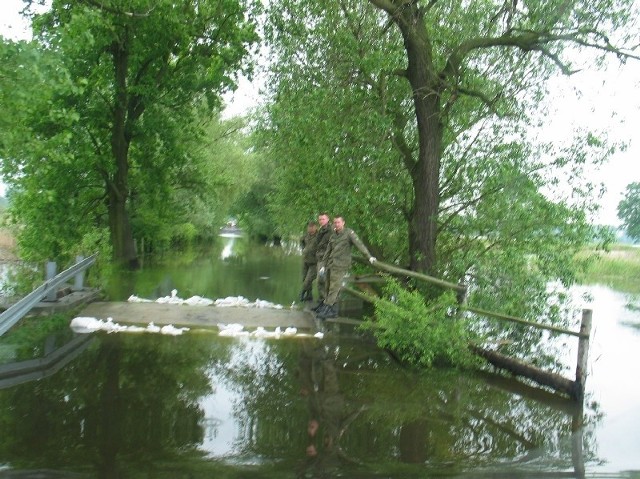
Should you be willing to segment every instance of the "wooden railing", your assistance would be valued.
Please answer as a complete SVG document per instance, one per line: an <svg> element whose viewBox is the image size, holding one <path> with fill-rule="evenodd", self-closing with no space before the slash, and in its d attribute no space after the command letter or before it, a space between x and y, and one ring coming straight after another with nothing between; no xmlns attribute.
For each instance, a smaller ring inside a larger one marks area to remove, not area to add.
<svg viewBox="0 0 640 479"><path fill-rule="evenodd" d="M588 353L592 319L592 311L586 308L582 312L580 331L574 331L546 324L526 320L522 318L485 310L467 305L460 301L459 308L475 314L503 321L513 322L534 328L572 336L579 338L577 363L574 381L556 373L550 372L491 350L474 345L470 345L471 350L495 366L509 371L514 374L528 378L542 385L548 386L581 402L584 398L584 394L587 371ZM454 290L458 293L459 298L464 296L466 292L466 286L449 282L427 275L397 267L377 260L373 266L380 270L397 275L414 278L437 286ZM343 290L368 302L375 303L379 298L345 286Z"/></svg>

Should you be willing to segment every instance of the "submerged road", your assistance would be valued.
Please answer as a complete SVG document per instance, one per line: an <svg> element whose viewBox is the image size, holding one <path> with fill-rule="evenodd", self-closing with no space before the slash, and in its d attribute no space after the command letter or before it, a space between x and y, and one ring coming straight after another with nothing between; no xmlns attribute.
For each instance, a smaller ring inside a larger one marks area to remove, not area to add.
<svg viewBox="0 0 640 479"><path fill-rule="evenodd" d="M115 322L122 324L146 325L152 322L157 325L166 325L171 324L175 326L188 327L214 328L219 324L240 324L247 328L254 328L261 326L265 328L286 327L294 327L300 329L314 331L316 328L312 312L292 309L204 306L194 306L153 303L111 302L92 302L77 315L105 320L110 317Z"/></svg>

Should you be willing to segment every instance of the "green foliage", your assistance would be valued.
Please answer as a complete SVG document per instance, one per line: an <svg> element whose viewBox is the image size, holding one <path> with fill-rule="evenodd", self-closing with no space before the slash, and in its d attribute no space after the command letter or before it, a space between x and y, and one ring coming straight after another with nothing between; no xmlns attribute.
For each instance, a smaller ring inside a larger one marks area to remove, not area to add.
<svg viewBox="0 0 640 479"><path fill-rule="evenodd" d="M32 43L2 42L0 53L0 98L8 113L1 120L0 154L3 159L2 173L15 192L12 209L15 220L23 229L19 238L22 253L27 260L64 259L91 229L109 227L114 256L122 254L122 243L145 237L147 244L169 245L174 238L185 240L185 231L172 225L191 222L202 236L209 236L227 212L223 210L233 198L221 185L232 185L228 178L240 170L237 159L245 150L230 158L228 147L221 147L229 138L210 139L210 131L225 129L215 112L221 107L221 93L235 88L238 72L249 73L248 49L257 39L254 16L259 10L258 3L240 0L199 2L197 7L187 1L179 9L173 1L137 0L124 5L118 2L84 4L63 0L52 2L50 10L33 18L36 40Z"/></svg>
<svg viewBox="0 0 640 479"><path fill-rule="evenodd" d="M466 320L456 315L457 302L453 292L447 292L426 303L423 295L418 292L405 289L395 280L390 280L384 289L384 298L375 302L376 320L367 322L364 327L372 330L380 347L389 349L404 362L421 367L431 367L435 365L469 366L473 359L468 347L470 337L468 331Z"/></svg>
<svg viewBox="0 0 640 479"><path fill-rule="evenodd" d="M6 334L0 340L0 344L5 345L11 345L16 347L16 355L15 360L22 360L38 358L44 355L45 340L51 336L55 336L55 344L62 344L73 335L69 327L70 320L68 315L60 314L55 315L30 317L23 319Z"/></svg>
<svg viewBox="0 0 640 479"><path fill-rule="evenodd" d="M285 234L297 234L307 219L325 210L331 215L340 213L367 243L377 245L387 258L401 256L406 249L403 236L406 230L404 219L411 198L409 177L398 165L400 160L398 152L389 147L388 139L395 109L387 115L382 105L395 106L389 101L394 92L386 93L370 82L384 81L407 94L407 89L398 78L380 78L381 73L373 68L396 68L403 61L395 52L381 46L375 28L377 20L374 10L365 5L361 6L358 19L364 26L353 25L362 36L354 39L349 23L331 4L287 2L272 3L267 34L282 61L273 66L270 88L273 100L266 107L259 126L259 145L274 166L273 191L267 198L270 210ZM363 72L352 83L351 75ZM366 48L358 49L359 43L366 44Z"/></svg>
<svg viewBox="0 0 640 479"><path fill-rule="evenodd" d="M636 248L630 246L614 245L609 251L603 252L600 256L589 263L585 271L580 275L579 280L581 284L605 284L617 290L636 294L640 294L640 251Z"/></svg>
<svg viewBox="0 0 640 479"><path fill-rule="evenodd" d="M622 222L623 227L626 229L627 235L636 240L640 240L640 183L636 182L633 182L627 185L624 198L620 202L618 205L618 217Z"/></svg>
<svg viewBox="0 0 640 479"><path fill-rule="evenodd" d="M588 172L602 165L615 150L602 132L577 130L565 141L545 142L545 98L549 81L560 67L577 68L574 45L585 44L585 33L620 28L618 39L625 42L638 31L624 28L634 18L624 1L613 8L608 2L577 1L568 8L564 2L545 2L544 8L510 9L491 2L464 4L437 1L422 9L416 3L347 1L340 3L282 0L270 3L267 37L275 54L268 86L270 97L259 125L261 145L275 169L273 188L265 198L276 221L289 231L297 231L311 211L341 212L378 257L402 266L427 257L427 245L435 246L431 273L450 281L469 285L469 304L508 314L565 326L570 319L564 290L593 259L574 255L588 245L606 246L607 241L590 224L598 208L601 191L588 181ZM419 117L414 100L419 94L408 81L408 43L424 49L419 68L433 82L423 87L435 98L431 118ZM481 328L521 343L520 354L534 353L539 338L518 329L492 323ZM401 28L399 19L413 10L415 30ZM418 168L424 151L431 152L429 168ZM408 30L419 33L424 26L424 37L407 41ZM426 183L425 176L436 171L437 185ZM548 32L565 32L551 41ZM423 227L430 219L436 220L431 230ZM431 210L418 212L429 201ZM423 128L434 117L433 128Z"/></svg>

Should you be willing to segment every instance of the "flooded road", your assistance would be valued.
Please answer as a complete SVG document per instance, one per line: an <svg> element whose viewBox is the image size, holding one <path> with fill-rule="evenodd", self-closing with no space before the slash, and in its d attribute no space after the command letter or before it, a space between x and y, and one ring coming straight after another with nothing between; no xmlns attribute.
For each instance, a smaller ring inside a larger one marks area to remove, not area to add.
<svg viewBox="0 0 640 479"><path fill-rule="evenodd" d="M640 477L640 389L634 381L640 356L640 313L625 306L631 298L604 287L585 287L595 301L579 305L593 309L594 326L584 411L579 411L568 402L501 377L444 370L417 372L405 370L369 341L345 329L322 338L287 338L277 339L226 338L207 331L174 337L146 334L94 334L86 348L65 367L46 378L0 389L0 477L208 478L212 477L303 478L337 477L358 478L487 477ZM116 300L136 294L142 297L164 296L166 289L178 289L183 297L196 294L211 298L244 294L288 305L299 293L300 258L275 248L250 248L237 238L230 252L226 241L207 254L173 258L114 281L109 293ZM576 364L572 345L567 348L567 364Z"/></svg>

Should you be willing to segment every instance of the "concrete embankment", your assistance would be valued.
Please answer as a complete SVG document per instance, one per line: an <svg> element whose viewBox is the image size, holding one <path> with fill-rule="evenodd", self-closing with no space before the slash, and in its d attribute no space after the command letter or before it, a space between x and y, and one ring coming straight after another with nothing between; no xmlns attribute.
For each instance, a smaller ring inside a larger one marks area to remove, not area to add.
<svg viewBox="0 0 640 479"><path fill-rule="evenodd" d="M261 326L265 328L286 327L292 327L311 331L316 329L312 314L307 311L290 309L227 307L205 306L192 306L152 303L106 302L92 302L77 315L105 320L111 317L115 323L126 324L146 325L152 322L157 325L167 325L209 328L215 328L220 324L240 324L249 329Z"/></svg>

